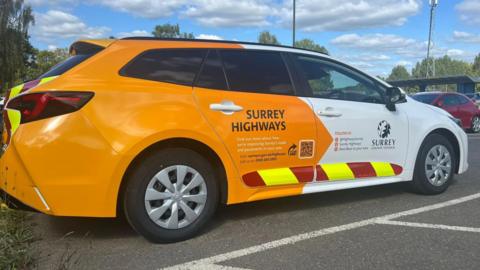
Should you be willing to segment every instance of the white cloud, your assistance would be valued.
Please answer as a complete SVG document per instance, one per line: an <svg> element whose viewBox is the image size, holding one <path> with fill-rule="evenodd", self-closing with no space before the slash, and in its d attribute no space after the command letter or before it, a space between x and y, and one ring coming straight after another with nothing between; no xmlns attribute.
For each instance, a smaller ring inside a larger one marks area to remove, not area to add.
<svg viewBox="0 0 480 270"><path fill-rule="evenodd" d="M272 3L267 3L270 1L248 0L224 0L220 1L216 0L193 0L185 11L181 13L184 17L187 17L193 19L203 25L213 27L237 27L250 26L254 27L270 25L270 23L267 18L270 16L274 15L275 11L272 7Z"/></svg>
<svg viewBox="0 0 480 270"><path fill-rule="evenodd" d="M453 33L453 37L454 41L460 42L471 43L480 43L480 35L466 32L458 31L454 31Z"/></svg>
<svg viewBox="0 0 480 270"><path fill-rule="evenodd" d="M151 33L146 31L147 30L133 30L135 31L127 32L122 32L118 33L117 38L134 37L145 37L152 36L152 34Z"/></svg>
<svg viewBox="0 0 480 270"><path fill-rule="evenodd" d="M223 38L219 36L215 35L207 34L201 34L195 37L198 39L215 40L223 40Z"/></svg>
<svg viewBox="0 0 480 270"><path fill-rule="evenodd" d="M106 27L91 27L86 24L77 17L69 13L57 10L51 10L45 13L35 13L36 23L32 30L33 36L39 40L44 42L51 43L59 39L69 39L92 38L101 38L106 36L110 31L110 29Z"/></svg>
<svg viewBox="0 0 480 270"><path fill-rule="evenodd" d="M409 61L403 60L399 60L401 61L397 61L395 65L396 66L400 66L409 67L413 66L413 63Z"/></svg>
<svg viewBox="0 0 480 270"><path fill-rule="evenodd" d="M138 17L151 18L151 19L171 16L175 11L181 7L189 2L188 0L101 0L99 1L94 1L94 3L99 3L110 8L118 11L130 13Z"/></svg>
<svg viewBox="0 0 480 270"><path fill-rule="evenodd" d="M406 38L397 35L389 34L368 34L363 36L356 34L346 34L337 37L332 40L331 43L340 47L355 48L371 50L388 50L402 48L413 45L417 42L414 39Z"/></svg>
<svg viewBox="0 0 480 270"><path fill-rule="evenodd" d="M480 17L477 15L480 14L480 1L478 0L465 0L455 6L455 8L459 13L461 21L462 20L469 24L479 24L480 22Z"/></svg>
<svg viewBox="0 0 480 270"><path fill-rule="evenodd" d="M404 24L410 16L417 14L421 8L421 0L351 0L347 1L331 0L303 0L297 2L297 23L299 28L305 31L313 32L320 31L344 31L356 29L389 26L399 26ZM280 21L285 25L290 25L292 8L291 0L285 0L283 10L282 8L283 15Z"/></svg>
<svg viewBox="0 0 480 270"><path fill-rule="evenodd" d="M54 51L59 48L55 45L48 45L47 49L49 50L47 51Z"/></svg>

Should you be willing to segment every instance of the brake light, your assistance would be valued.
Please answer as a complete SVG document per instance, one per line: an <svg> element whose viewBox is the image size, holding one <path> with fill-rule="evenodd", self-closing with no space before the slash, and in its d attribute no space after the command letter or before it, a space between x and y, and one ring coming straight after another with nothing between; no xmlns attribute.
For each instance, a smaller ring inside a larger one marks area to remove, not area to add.
<svg viewBox="0 0 480 270"><path fill-rule="evenodd" d="M26 123L51 117L58 116L74 112L80 109L92 98L94 94L90 92L58 92L43 92L24 94L16 97L7 103L6 108L9 109L20 111L21 115L21 123Z"/></svg>

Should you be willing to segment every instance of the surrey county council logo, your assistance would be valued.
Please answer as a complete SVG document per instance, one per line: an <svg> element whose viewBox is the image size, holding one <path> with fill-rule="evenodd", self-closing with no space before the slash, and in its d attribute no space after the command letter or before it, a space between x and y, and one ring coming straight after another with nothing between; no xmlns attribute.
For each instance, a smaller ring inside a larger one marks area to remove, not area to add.
<svg viewBox="0 0 480 270"><path fill-rule="evenodd" d="M384 120L380 122L377 129L379 134L380 138L384 139L388 138L391 132L391 127L389 123L386 121Z"/></svg>

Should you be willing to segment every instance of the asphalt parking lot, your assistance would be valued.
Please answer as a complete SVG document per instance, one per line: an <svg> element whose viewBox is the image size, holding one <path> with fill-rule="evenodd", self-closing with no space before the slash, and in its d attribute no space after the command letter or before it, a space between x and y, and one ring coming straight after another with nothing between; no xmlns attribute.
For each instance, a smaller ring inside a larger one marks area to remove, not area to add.
<svg viewBox="0 0 480 270"><path fill-rule="evenodd" d="M436 196L422 196L407 192L401 184L388 185L361 189L331 192L231 206L222 208L209 228L200 236L185 242L166 245L155 245L148 242L131 230L125 222L119 219L88 219L51 217L39 214L32 214L36 233L39 239L34 246L40 253L38 269L57 269L63 265L72 269L160 269L169 267L175 269L399 269L480 269L480 135L470 135L470 170L465 174L457 177L447 193Z"/></svg>

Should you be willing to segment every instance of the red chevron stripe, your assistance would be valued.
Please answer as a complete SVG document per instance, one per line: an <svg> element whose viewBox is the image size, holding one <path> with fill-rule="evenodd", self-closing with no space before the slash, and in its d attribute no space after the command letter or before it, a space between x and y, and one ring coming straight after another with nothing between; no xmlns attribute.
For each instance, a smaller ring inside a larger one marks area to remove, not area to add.
<svg viewBox="0 0 480 270"><path fill-rule="evenodd" d="M394 171L395 175L399 175L403 172L403 168L402 167L395 164L391 164L392 167Z"/></svg>
<svg viewBox="0 0 480 270"><path fill-rule="evenodd" d="M253 172L243 175L243 177L242 177L245 184L250 187L259 187L266 186L265 182L263 180L257 171Z"/></svg>
<svg viewBox="0 0 480 270"><path fill-rule="evenodd" d="M316 168L317 175L316 177L316 181L328 181L329 179L327 175L320 165L317 165Z"/></svg>
<svg viewBox="0 0 480 270"><path fill-rule="evenodd" d="M295 175L299 182L304 183L308 182L312 182L314 177L314 171L313 167L309 166L307 167L296 167L290 168L294 175Z"/></svg>
<svg viewBox="0 0 480 270"><path fill-rule="evenodd" d="M375 171L371 163L367 162L357 162L355 163L347 163L350 168L354 174L355 178L366 178L375 177L377 176Z"/></svg>

